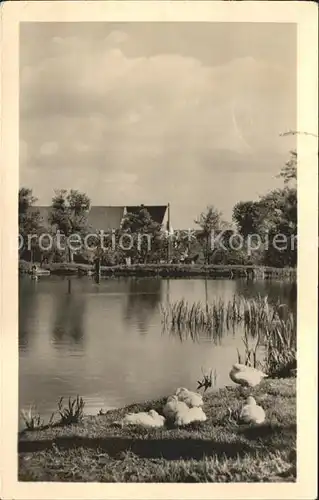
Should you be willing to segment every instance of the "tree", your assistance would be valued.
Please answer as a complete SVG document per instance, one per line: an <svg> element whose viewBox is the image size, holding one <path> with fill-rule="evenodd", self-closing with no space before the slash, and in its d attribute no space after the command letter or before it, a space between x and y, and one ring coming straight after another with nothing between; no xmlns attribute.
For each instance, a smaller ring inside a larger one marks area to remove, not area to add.
<svg viewBox="0 0 319 500"><path fill-rule="evenodd" d="M235 205L233 209L233 220L237 227L240 234L245 238L247 238L249 234L254 234L258 233L260 229L261 209L259 202L248 201L246 202L240 202Z"/></svg>
<svg viewBox="0 0 319 500"><path fill-rule="evenodd" d="M294 267L297 262L297 250L296 246L297 228L297 192L296 188L291 188L287 187L275 190L264 196L260 201L265 213L267 214L263 221L264 225L267 227L270 244L265 250L264 255L264 264L279 267L289 266ZM274 244L275 238L285 241L282 245L278 243Z"/></svg>
<svg viewBox="0 0 319 500"><path fill-rule="evenodd" d="M133 240L133 244L130 249L125 251L126 255L131 257L133 260L137 260L141 262L146 263L149 258L155 259L160 257L161 252L163 249L162 226L152 219L151 215L145 207L142 204L139 211L135 213L127 213L122 224L122 232L123 240L125 243L124 233L129 234Z"/></svg>
<svg viewBox="0 0 319 500"><path fill-rule="evenodd" d="M54 226L68 239L71 235L82 235L85 233L87 226L87 214L90 208L90 200L87 195L76 190L72 190L68 191L64 189L57 191L52 200L51 212L49 216L49 222ZM73 255L69 244L68 246L68 251L69 261L72 262Z"/></svg>
<svg viewBox="0 0 319 500"><path fill-rule="evenodd" d="M297 228L297 190L295 181L297 177L297 153L292 150L290 159L281 170L278 176L284 179L284 187L273 190L268 193L255 202L241 202L235 205L233 212L233 220L235 221L239 231L246 240L253 235L259 236L262 240L262 244L258 250L257 254L259 263L266 265L277 267L289 266L294 267L297 262L297 250L296 246Z"/></svg>
<svg viewBox="0 0 319 500"><path fill-rule="evenodd" d="M32 208L37 199L33 196L32 189L24 187L19 189L18 198L18 212L19 234L22 239L23 244L19 250L19 256L21 257L24 252L27 249L31 251L31 261L33 252L37 245L32 238L30 240L29 238L34 235L38 235L41 228L41 219L40 214L38 210ZM29 249L29 240L31 242L31 246Z"/></svg>
<svg viewBox="0 0 319 500"><path fill-rule="evenodd" d="M37 200L38 199L33 196L32 189L31 189L23 187L19 189L18 198L18 206L19 216L25 214L31 206L33 206Z"/></svg>
<svg viewBox="0 0 319 500"><path fill-rule="evenodd" d="M205 249L204 253L205 257L205 264L209 264L211 250L210 246L212 234L214 231L216 234L219 232L225 227L225 223L222 219L222 213L217 210L213 205L208 206L206 212L202 212L197 220L193 221L202 228L199 233L199 238L204 241Z"/></svg>
<svg viewBox="0 0 319 500"><path fill-rule="evenodd" d="M195 231L190 229L190 230L181 231L177 230L171 237L171 250L172 262L175 263L183 262L185 263L194 261L199 262L202 252L201 230L197 230Z"/></svg>
<svg viewBox="0 0 319 500"><path fill-rule="evenodd" d="M271 242L278 235L287 240L287 245L278 248L278 245L271 244L265 251L264 260L265 264L279 266L289 266L294 267L297 263L297 250L296 246L297 228L297 187L296 183L297 177L297 161L298 159L296 151L291 151L289 160L281 170L278 176L284 179L284 188L274 190L261 198L260 203L266 216L263 223L268 225L269 238Z"/></svg>
<svg viewBox="0 0 319 500"><path fill-rule="evenodd" d="M297 152L293 150L293 151L290 152L291 157L290 157L289 161L286 162L285 167L282 168L278 176L284 179L284 184L286 185L293 181L295 182L297 179Z"/></svg>

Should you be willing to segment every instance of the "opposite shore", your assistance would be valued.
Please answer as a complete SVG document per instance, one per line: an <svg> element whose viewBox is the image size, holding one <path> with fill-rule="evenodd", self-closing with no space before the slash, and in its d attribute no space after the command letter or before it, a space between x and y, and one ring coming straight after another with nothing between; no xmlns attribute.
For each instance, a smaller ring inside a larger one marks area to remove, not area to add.
<svg viewBox="0 0 319 500"><path fill-rule="evenodd" d="M165 278L196 277L224 278L233 279L239 278L256 279L288 279L296 282L297 275L297 268L280 268L263 266L243 265L215 265L169 264L136 264L128 266L124 265L104 266L100 266L100 275L107 277L161 277ZM49 271L51 275L72 276L94 274L94 266L90 264L70 263L53 263L49 264L43 264L39 269ZM19 274L31 273L32 263L24 261L19 261Z"/></svg>

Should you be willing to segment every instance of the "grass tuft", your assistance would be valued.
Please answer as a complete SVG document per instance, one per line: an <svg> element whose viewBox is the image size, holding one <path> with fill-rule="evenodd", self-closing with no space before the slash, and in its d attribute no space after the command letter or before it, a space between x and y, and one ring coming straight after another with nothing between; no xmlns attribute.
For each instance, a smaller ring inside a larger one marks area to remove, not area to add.
<svg viewBox="0 0 319 500"><path fill-rule="evenodd" d="M41 428L44 426L44 422L39 413L37 413L34 407L30 406L31 407L27 410L21 410L21 415L26 427L26 429L31 430L33 430Z"/></svg>
<svg viewBox="0 0 319 500"><path fill-rule="evenodd" d="M69 425L80 422L83 418L84 414L84 408L85 404L82 398L77 395L76 399L71 400L71 397L69 397L68 404L65 408L62 404L64 399L65 398L61 397L58 403L58 412L61 418L60 423L63 425Z"/></svg>

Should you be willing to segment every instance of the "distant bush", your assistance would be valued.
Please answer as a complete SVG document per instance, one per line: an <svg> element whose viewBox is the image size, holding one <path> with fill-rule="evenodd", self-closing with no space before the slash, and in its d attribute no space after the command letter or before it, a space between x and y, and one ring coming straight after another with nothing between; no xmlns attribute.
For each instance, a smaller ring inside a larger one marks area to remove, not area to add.
<svg viewBox="0 0 319 500"><path fill-rule="evenodd" d="M31 270L32 264L31 262L28 262L24 260L19 260L19 272L22 273L27 273Z"/></svg>

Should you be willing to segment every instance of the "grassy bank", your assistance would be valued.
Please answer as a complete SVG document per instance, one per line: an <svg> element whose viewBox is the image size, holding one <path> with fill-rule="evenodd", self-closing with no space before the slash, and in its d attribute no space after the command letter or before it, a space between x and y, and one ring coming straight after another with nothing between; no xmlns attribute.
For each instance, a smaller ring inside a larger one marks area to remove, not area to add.
<svg viewBox="0 0 319 500"><path fill-rule="evenodd" d="M240 425L229 416L228 407L236 411L244 401L239 388L227 388L205 395L203 407L208 421L181 428L145 429L141 428L122 428L114 424L128 412L147 411L152 408L161 413L165 400L151 401L108 412L103 415L85 417L81 423L65 426L57 426L31 431L25 431L19 434L19 481L85 481L118 482L271 482L296 481L296 379L287 379L267 380L251 392L266 411L266 422L258 426Z"/></svg>
<svg viewBox="0 0 319 500"><path fill-rule="evenodd" d="M167 278L194 277L226 278L230 279L241 278L270 279L283 279L296 280L296 269L290 268L280 268L232 265L212 265L206 266L202 265L180 264L137 264L129 266L121 265L106 267L108 266L101 266L101 275L107 277L163 277ZM43 269L48 269L54 275L61 275L68 276L86 274L88 270L93 271L93 266L89 264L65 263L54 263L43 265ZM19 269L21 273L27 272L31 266L30 263L26 263L20 262Z"/></svg>

